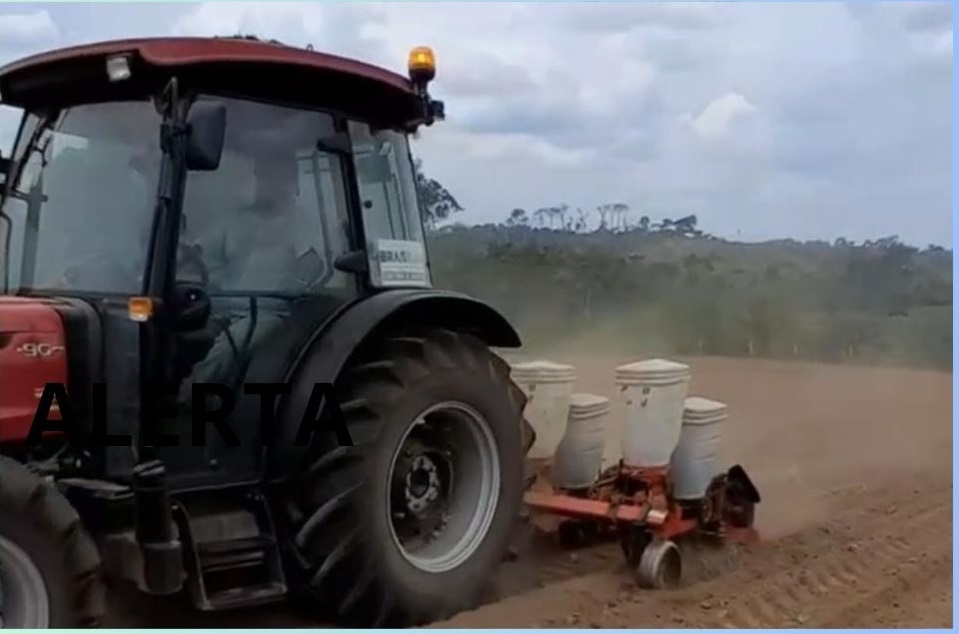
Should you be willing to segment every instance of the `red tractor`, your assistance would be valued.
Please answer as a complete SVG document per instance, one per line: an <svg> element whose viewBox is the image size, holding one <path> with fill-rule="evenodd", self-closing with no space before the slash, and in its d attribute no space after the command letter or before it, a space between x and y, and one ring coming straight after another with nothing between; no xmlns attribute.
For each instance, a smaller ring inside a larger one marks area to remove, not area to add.
<svg viewBox="0 0 959 634"><path fill-rule="evenodd" d="M126 580L151 595L187 595L200 610L217 610L292 599L325 621L352 626L409 626L443 618L475 606L505 552L522 504L525 454L534 437L522 414L526 399L509 377L509 366L490 348L520 346L519 336L503 316L477 299L432 288L408 136L443 117L443 105L427 93L436 68L429 48L413 49L408 78L359 62L270 42L238 37L123 40L80 46L29 57L0 69L2 103L24 111L12 155L2 160L2 284L0 300L0 546L3 626L25 628L95 626L104 614L104 579Z"/></svg>

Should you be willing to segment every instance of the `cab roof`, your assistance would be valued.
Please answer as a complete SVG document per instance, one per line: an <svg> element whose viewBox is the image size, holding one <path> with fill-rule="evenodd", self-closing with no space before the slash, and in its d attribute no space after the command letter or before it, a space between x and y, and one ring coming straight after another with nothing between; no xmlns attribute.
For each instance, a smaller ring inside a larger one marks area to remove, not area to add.
<svg viewBox="0 0 959 634"><path fill-rule="evenodd" d="M68 106L86 103L151 97L161 91L172 76L178 77L181 85L204 92L286 103L303 107L337 111L379 124L402 125L421 117L423 104L408 79L391 71L355 60L269 41L238 36L203 38L195 37L130 39L100 42L55 50L24 58L0 68L0 97L4 104L27 109ZM106 60L117 55L129 55L130 79L111 83L106 72Z"/></svg>

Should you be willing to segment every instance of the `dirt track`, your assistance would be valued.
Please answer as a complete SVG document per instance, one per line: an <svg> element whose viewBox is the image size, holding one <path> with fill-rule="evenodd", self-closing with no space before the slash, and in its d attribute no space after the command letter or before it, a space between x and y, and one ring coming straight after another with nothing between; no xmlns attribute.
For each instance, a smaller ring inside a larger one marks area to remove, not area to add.
<svg viewBox="0 0 959 634"><path fill-rule="evenodd" d="M693 359L693 393L727 402L731 411L724 452L727 462L744 464L764 497L756 517L764 541L749 548L688 552L685 587L667 593L637 590L623 566L617 545L599 545L572 554L523 535L520 560L505 565L497 578L497 596L487 605L436 627L952 627L952 487L951 375L926 372L715 359ZM198 615L184 607L174 615L119 608L110 626L213 627L318 626L295 618L282 607L230 615ZM576 363L577 389L612 396L612 369L626 358L554 359Z"/></svg>

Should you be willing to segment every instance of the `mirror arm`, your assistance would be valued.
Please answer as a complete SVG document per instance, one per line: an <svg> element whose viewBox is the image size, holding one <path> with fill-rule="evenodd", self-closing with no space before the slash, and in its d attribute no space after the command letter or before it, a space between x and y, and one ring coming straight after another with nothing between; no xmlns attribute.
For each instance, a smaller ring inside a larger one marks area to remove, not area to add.
<svg viewBox="0 0 959 634"><path fill-rule="evenodd" d="M334 262L334 268L339 271L352 274L366 274L369 270L369 266L367 256L367 252L364 248L346 253L336 258Z"/></svg>
<svg viewBox="0 0 959 634"><path fill-rule="evenodd" d="M182 146L183 140L187 134L187 125L180 123L176 123L166 120L161 123L161 150L163 154L172 157L176 161L177 149L178 145ZM172 199L174 186L172 173L167 173L165 178L161 174L160 191L159 195L161 199L168 202Z"/></svg>
<svg viewBox="0 0 959 634"><path fill-rule="evenodd" d="M326 137L322 137L318 139L315 146L317 150L346 158L352 157L354 153L352 143L349 137L346 133L339 133Z"/></svg>
<svg viewBox="0 0 959 634"><path fill-rule="evenodd" d="M161 125L161 149L164 153L173 154L178 139L188 136L188 127L185 123L181 123L169 121L164 121Z"/></svg>

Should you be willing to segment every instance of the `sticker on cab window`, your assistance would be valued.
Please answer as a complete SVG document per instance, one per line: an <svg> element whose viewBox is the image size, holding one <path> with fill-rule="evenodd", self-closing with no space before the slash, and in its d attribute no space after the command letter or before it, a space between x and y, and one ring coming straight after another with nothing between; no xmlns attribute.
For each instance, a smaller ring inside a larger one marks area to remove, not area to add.
<svg viewBox="0 0 959 634"><path fill-rule="evenodd" d="M429 277L426 262L425 250L421 242L414 241L392 240L381 239L376 241L376 251L374 255L380 279L376 282L381 286L429 286Z"/></svg>

